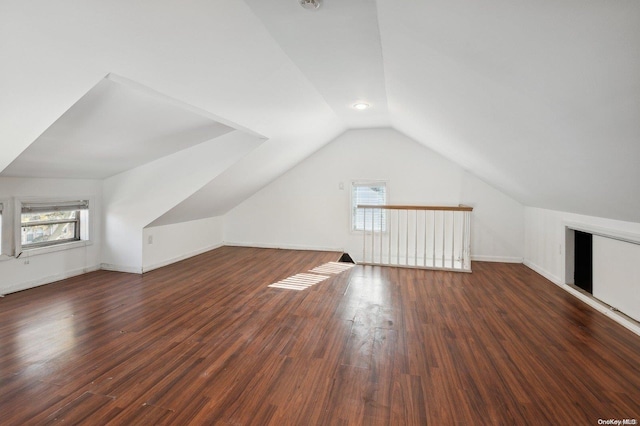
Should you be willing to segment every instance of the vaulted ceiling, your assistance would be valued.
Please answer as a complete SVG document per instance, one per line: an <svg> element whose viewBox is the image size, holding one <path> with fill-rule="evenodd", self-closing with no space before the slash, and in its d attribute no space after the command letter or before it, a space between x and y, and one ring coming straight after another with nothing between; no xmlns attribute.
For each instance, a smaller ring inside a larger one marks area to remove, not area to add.
<svg viewBox="0 0 640 426"><path fill-rule="evenodd" d="M167 215L167 222L223 213L349 128L393 127L454 161L526 205L640 222L640 51L640 2L633 0L452 1L378 0L324 0L321 8L313 12L300 7L297 0L94 1L0 0L0 171L2 176L87 177L100 179L215 137L233 126L264 136L267 140ZM372 106L363 112L351 108L359 100Z"/></svg>

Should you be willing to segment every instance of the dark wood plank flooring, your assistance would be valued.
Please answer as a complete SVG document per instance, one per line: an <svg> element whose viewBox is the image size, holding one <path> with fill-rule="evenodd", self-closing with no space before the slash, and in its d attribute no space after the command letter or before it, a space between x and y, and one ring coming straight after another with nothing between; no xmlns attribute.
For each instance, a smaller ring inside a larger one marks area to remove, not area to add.
<svg viewBox="0 0 640 426"><path fill-rule="evenodd" d="M69 423L73 424L390 425L459 424L598 424L598 419L640 419L640 338L520 264L473 263L473 274L358 266L301 292L266 287L271 283L337 258L340 254L225 247L140 276L100 271L0 298L0 425Z"/></svg>

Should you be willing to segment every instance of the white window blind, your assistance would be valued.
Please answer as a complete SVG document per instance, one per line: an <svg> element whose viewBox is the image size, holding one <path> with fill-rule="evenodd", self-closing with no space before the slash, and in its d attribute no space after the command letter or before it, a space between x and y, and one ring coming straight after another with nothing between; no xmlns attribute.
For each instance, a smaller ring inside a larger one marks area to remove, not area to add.
<svg viewBox="0 0 640 426"><path fill-rule="evenodd" d="M352 186L352 229L358 231L366 230L368 231L386 231L386 210L380 209L365 209L356 207L359 205L386 205L386 185L384 182L364 183L356 183L354 182Z"/></svg>
<svg viewBox="0 0 640 426"><path fill-rule="evenodd" d="M75 201L53 202L22 202L22 212L25 213L51 212L58 211L66 211L85 210L89 208L89 202L86 200L79 200Z"/></svg>

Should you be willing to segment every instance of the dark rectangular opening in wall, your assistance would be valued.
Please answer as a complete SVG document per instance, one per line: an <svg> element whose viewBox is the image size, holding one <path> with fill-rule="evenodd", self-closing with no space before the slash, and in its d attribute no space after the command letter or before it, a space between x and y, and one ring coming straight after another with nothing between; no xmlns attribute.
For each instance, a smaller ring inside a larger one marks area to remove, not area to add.
<svg viewBox="0 0 640 426"><path fill-rule="evenodd" d="M575 258L574 281L575 285L591 294L593 293L593 277L592 234L575 230Z"/></svg>

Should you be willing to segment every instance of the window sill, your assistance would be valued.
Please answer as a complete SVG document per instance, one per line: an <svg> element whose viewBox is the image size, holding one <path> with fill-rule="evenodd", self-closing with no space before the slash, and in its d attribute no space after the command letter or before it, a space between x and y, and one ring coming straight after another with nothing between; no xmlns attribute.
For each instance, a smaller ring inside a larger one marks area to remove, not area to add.
<svg viewBox="0 0 640 426"><path fill-rule="evenodd" d="M55 252L77 248L85 247L93 244L88 240L83 240L81 241L76 241L55 245L43 247L33 248L23 250L20 257L28 257L40 255Z"/></svg>
<svg viewBox="0 0 640 426"><path fill-rule="evenodd" d="M8 256L3 254L0 254L0 262L10 260L14 258L12 256Z"/></svg>

